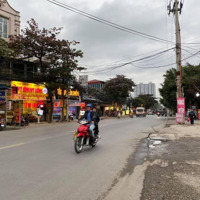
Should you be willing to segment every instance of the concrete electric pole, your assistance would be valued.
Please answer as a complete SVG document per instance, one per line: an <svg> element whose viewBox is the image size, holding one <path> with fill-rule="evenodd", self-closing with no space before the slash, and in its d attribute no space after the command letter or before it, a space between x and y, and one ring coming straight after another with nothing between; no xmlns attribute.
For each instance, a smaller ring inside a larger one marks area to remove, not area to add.
<svg viewBox="0 0 200 200"><path fill-rule="evenodd" d="M183 5L182 1L174 0L173 8L171 5L172 0L170 2L170 3L167 8L169 12L168 14L170 15L171 11L175 16L175 20L176 36L176 56L177 74L177 98L179 98L183 97L182 92L182 74L181 51L181 38L180 29L179 18L179 14L181 14Z"/></svg>

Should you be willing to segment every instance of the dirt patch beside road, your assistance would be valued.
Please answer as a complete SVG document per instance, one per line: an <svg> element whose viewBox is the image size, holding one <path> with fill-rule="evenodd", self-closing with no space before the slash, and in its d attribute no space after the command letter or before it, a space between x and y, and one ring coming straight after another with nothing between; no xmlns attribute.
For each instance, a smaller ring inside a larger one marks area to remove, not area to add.
<svg viewBox="0 0 200 200"><path fill-rule="evenodd" d="M200 200L200 190L199 192L200 184L200 127L198 122L195 126L185 125L178 126L176 125L171 125L164 129L160 130L160 135L169 139L169 141L154 148L149 150L146 160L151 163L159 159L169 164L164 167L156 164L149 165L145 173L145 177L141 196L141 200Z"/></svg>

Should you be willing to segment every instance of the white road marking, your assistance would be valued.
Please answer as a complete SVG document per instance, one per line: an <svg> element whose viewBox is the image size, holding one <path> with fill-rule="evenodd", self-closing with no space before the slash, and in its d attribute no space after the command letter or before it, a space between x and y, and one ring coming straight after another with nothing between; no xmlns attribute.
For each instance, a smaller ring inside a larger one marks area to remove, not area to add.
<svg viewBox="0 0 200 200"><path fill-rule="evenodd" d="M0 147L0 150L2 150L16 147L24 145L26 143L18 143L20 144L9 145L11 146Z"/></svg>

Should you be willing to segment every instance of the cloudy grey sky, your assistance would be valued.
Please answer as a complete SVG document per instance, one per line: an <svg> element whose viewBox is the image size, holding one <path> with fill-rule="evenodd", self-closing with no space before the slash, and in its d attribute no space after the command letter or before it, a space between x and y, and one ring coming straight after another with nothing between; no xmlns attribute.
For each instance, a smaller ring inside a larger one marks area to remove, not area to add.
<svg viewBox="0 0 200 200"><path fill-rule="evenodd" d="M173 43L164 43L151 40L131 34L97 22L50 3L46 0L8 0L9 4L15 9L19 11L21 16L21 29L25 27L27 21L33 18L37 21L40 27L50 28L53 27L64 27L59 37L68 40L75 40L80 42L76 49L81 49L84 53L84 57L80 60L79 64L88 68L89 79L96 79L107 80L114 77L117 74L123 74L132 79L136 83L142 83L154 82L158 88L163 81L163 75L167 69L177 66L173 65L175 61L175 52L172 50L152 58L129 65L114 70L103 72L94 72L96 71L115 66L154 54L173 47ZM170 0L79 0L57 0L63 3L96 16L131 29L161 38L173 42L175 41L174 15L167 16L167 6ZM182 54L183 59L188 57L195 53L199 50L200 40L200 27L199 15L200 1L194 0L182 0L184 4L180 21L183 46ZM188 61L192 64L199 64L200 55L183 61L183 65ZM165 65L171 65L166 67L156 68L151 68ZM159 95L157 90L157 97Z"/></svg>

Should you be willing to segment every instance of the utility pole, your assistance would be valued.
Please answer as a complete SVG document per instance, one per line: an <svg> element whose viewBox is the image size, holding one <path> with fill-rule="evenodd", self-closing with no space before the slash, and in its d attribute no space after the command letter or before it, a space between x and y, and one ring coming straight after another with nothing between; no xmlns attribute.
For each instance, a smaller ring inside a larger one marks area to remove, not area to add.
<svg viewBox="0 0 200 200"><path fill-rule="evenodd" d="M176 77L177 75L177 98L179 98L183 97L182 92L182 74L181 51L181 38L180 29L179 18L179 14L181 14L182 10L183 4L182 0L174 0L173 8L171 5L172 0L170 2L170 3L167 8L169 12L168 14L173 13L175 15L175 19L176 37L176 58L177 72Z"/></svg>

